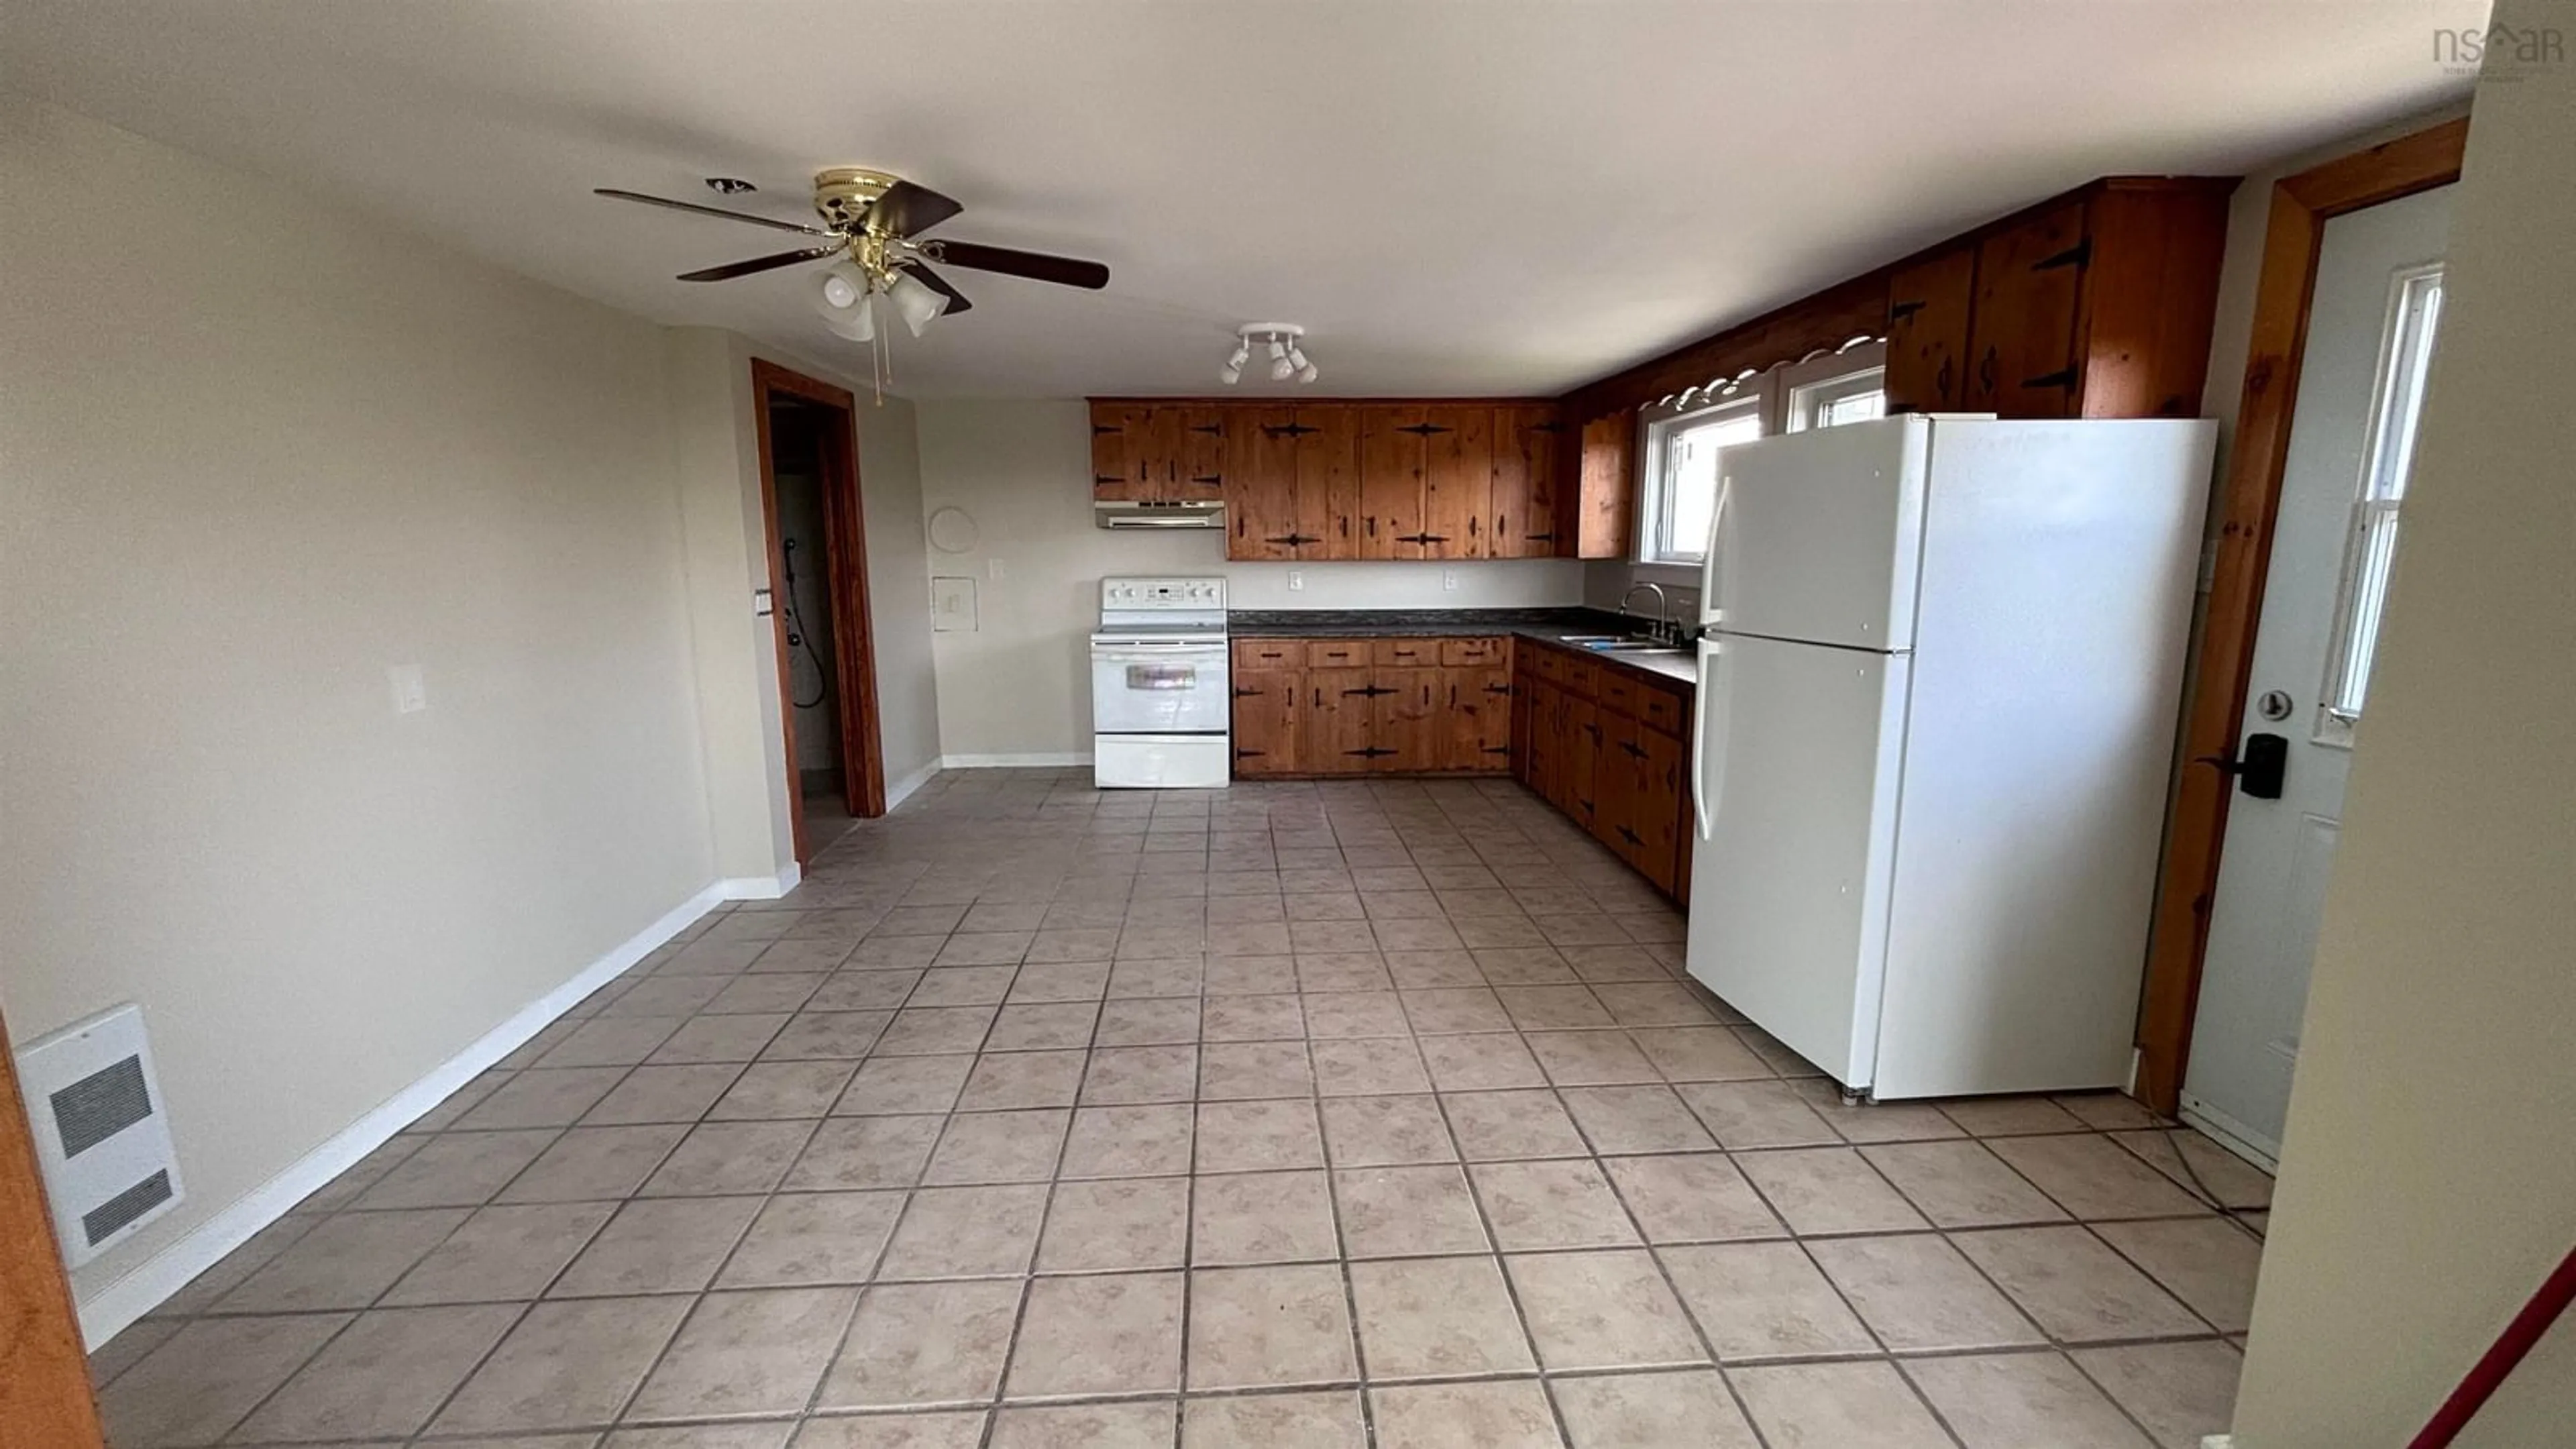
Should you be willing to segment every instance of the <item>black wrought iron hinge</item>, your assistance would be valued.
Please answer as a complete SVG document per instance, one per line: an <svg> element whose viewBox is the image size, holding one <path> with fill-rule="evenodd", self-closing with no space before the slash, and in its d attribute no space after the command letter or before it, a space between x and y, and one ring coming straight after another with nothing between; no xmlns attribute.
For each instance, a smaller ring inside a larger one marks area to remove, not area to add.
<svg viewBox="0 0 2576 1449"><path fill-rule="evenodd" d="M2081 378L2078 369L2071 365L2059 370L2026 379L2021 385L2025 388L2058 388L2073 389Z"/></svg>
<svg viewBox="0 0 2576 1449"><path fill-rule="evenodd" d="M1455 430L1449 427L1426 422L1410 425L1399 426L1396 431L1426 438L1433 435Z"/></svg>
<svg viewBox="0 0 2576 1449"><path fill-rule="evenodd" d="M1251 697L1267 693L1262 689L1247 687L1238 687L1232 690L1233 697L1238 698Z"/></svg>
<svg viewBox="0 0 2576 1449"><path fill-rule="evenodd" d="M1187 480L1193 484L1213 486L1221 485L1224 477L1220 474L1214 475L1194 475Z"/></svg>
<svg viewBox="0 0 2576 1449"><path fill-rule="evenodd" d="M1534 533L1524 535L1525 541L1541 541L1552 542L1557 536L1552 532Z"/></svg>
<svg viewBox="0 0 2576 1449"><path fill-rule="evenodd" d="M1096 485L1119 485L1128 481L1124 476L1095 474L1094 481Z"/></svg>
<svg viewBox="0 0 2576 1449"><path fill-rule="evenodd" d="M1272 436L1294 438L1322 431L1321 429L1295 422L1282 425L1264 425L1264 431Z"/></svg>
<svg viewBox="0 0 2576 1449"><path fill-rule="evenodd" d="M1190 425L1187 430L1196 433L1214 436L1223 436L1224 429L1222 424L1202 424L1198 425Z"/></svg>
<svg viewBox="0 0 2576 1449"><path fill-rule="evenodd" d="M1371 686L1363 688L1346 690L1342 692L1347 696L1373 697L1397 693L1396 688Z"/></svg>
<svg viewBox="0 0 2576 1449"><path fill-rule="evenodd" d="M1644 758L1646 752L1633 741L1624 740L1619 743L1619 747L1633 758Z"/></svg>
<svg viewBox="0 0 2576 1449"><path fill-rule="evenodd" d="M1392 755L1398 752L1391 748L1370 746L1361 749L1344 751L1346 755L1373 758Z"/></svg>
<svg viewBox="0 0 2576 1449"><path fill-rule="evenodd" d="M1615 832L1628 843L1632 845L1642 845L1642 837L1638 836L1633 830L1624 825L1615 827Z"/></svg>
<svg viewBox="0 0 2576 1449"><path fill-rule="evenodd" d="M2092 239L2088 237L2073 246L2032 263L2031 271L2070 267L2081 268L2088 265L2092 248Z"/></svg>
<svg viewBox="0 0 2576 1449"><path fill-rule="evenodd" d="M1104 435L1122 433L1124 425L1110 424L1100 424L1094 423L1092 427L1092 432L1095 437Z"/></svg>
<svg viewBox="0 0 2576 1449"><path fill-rule="evenodd" d="M1292 533L1288 535L1266 537L1263 541L1267 543L1291 546L1296 546L1322 541L1319 537Z"/></svg>
<svg viewBox="0 0 2576 1449"><path fill-rule="evenodd" d="M1889 321L1894 322L1907 320L1924 309L1927 303L1918 300L1893 303L1889 309Z"/></svg>
<svg viewBox="0 0 2576 1449"><path fill-rule="evenodd" d="M1234 757L1239 760L1249 758L1264 756L1268 752L1260 750L1237 748L1234 752Z"/></svg>
<svg viewBox="0 0 2576 1449"><path fill-rule="evenodd" d="M1511 753L1510 746L1506 745L1483 747L1481 752L1490 755L1507 755Z"/></svg>
<svg viewBox="0 0 2576 1449"><path fill-rule="evenodd" d="M1563 432L1563 426L1559 421L1550 420L1533 425L1529 431L1541 432L1553 434Z"/></svg>
<svg viewBox="0 0 2576 1449"><path fill-rule="evenodd" d="M1513 686L1506 684L1489 684L1485 686L1485 691L1490 695L1510 695L1513 691Z"/></svg>

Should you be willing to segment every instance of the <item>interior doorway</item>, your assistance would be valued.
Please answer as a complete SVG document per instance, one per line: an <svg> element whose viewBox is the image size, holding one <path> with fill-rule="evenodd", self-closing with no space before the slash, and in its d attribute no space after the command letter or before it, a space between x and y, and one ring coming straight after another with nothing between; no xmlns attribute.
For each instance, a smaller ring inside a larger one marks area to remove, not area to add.
<svg viewBox="0 0 2576 1449"><path fill-rule="evenodd" d="M831 844L854 820L883 814L885 789L869 613L854 401L848 392L762 360L753 363L782 729L787 763L787 799L800 866Z"/></svg>
<svg viewBox="0 0 2576 1449"><path fill-rule="evenodd" d="M2411 465L2427 370L2438 335L2443 267L2454 185L2333 218L2324 226L2297 399L2250 669L2253 703L2233 757L2236 791L2228 814L2181 1108L2184 1119L2271 1167L2277 1164L2355 733L2366 707L2368 679Z"/></svg>

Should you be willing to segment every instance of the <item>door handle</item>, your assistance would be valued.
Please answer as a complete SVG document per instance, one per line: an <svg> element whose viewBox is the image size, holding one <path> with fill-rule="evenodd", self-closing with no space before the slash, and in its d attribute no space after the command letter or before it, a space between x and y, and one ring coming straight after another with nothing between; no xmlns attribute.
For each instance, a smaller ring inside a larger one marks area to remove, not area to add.
<svg viewBox="0 0 2576 1449"><path fill-rule="evenodd" d="M2287 764L2288 739L2278 734L2258 733L2245 737L2240 756L2202 756L2195 762L2209 765L2236 780L2239 789L2250 797L2262 799L2278 799L2282 796Z"/></svg>

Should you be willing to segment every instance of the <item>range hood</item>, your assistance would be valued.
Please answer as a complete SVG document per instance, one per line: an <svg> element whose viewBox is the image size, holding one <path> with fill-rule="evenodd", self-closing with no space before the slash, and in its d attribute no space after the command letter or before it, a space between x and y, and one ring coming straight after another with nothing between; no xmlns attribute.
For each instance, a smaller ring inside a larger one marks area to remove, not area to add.
<svg viewBox="0 0 2576 1449"><path fill-rule="evenodd" d="M1224 504L1216 500L1171 502L1101 501L1095 503L1095 525L1104 529L1221 529L1224 525Z"/></svg>

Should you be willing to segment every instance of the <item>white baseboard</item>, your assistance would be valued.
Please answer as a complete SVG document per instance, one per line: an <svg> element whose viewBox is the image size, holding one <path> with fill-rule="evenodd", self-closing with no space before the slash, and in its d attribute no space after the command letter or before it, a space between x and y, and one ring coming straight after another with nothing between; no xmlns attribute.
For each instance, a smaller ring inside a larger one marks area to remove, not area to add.
<svg viewBox="0 0 2576 1449"><path fill-rule="evenodd" d="M913 794L944 767L942 758L934 757L919 768L889 783L886 792L886 809L890 812L905 799Z"/></svg>
<svg viewBox="0 0 2576 1449"><path fill-rule="evenodd" d="M430 1072L79 1305L84 1340L93 1351L437 1105L469 1081L510 1054L567 1011L728 898L720 883L703 889Z"/></svg>
<svg viewBox="0 0 2576 1449"><path fill-rule="evenodd" d="M801 865L791 861L782 867L777 875L766 877L736 877L720 879L713 888L722 900L776 900L790 893L801 882Z"/></svg>
<svg viewBox="0 0 2576 1449"><path fill-rule="evenodd" d="M1086 766L1093 763L1094 756L1091 750L1065 752L966 754L942 755L940 767L951 769L1052 767Z"/></svg>

